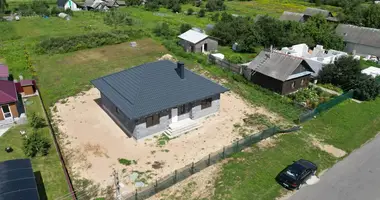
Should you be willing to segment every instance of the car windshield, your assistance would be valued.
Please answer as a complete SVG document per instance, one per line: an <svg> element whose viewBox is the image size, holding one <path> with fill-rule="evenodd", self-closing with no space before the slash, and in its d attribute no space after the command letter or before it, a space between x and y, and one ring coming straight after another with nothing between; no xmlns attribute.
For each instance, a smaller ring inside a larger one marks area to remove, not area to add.
<svg viewBox="0 0 380 200"><path fill-rule="evenodd" d="M301 174L304 169L305 168L301 165L297 164L294 164L290 166L285 170L285 174L289 177L293 179L297 179L300 174Z"/></svg>

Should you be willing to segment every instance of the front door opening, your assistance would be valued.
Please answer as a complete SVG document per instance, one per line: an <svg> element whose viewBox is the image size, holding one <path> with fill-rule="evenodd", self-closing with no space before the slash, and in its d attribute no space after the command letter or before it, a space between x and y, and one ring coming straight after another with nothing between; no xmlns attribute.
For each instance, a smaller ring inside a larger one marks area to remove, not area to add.
<svg viewBox="0 0 380 200"><path fill-rule="evenodd" d="M9 105L2 105L2 107L1 107L3 112L4 118L11 118L12 116L11 112L10 111Z"/></svg>
<svg viewBox="0 0 380 200"><path fill-rule="evenodd" d="M208 51L208 47L206 42L204 45L204 47L203 51L206 52Z"/></svg>

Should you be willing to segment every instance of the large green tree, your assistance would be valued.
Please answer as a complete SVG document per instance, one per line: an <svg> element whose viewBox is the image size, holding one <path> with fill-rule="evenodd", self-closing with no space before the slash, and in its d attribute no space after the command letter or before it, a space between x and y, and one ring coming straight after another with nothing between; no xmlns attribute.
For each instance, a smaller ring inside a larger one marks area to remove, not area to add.
<svg viewBox="0 0 380 200"><path fill-rule="evenodd" d="M6 0L0 0L0 13L2 13L8 8L8 4L7 4Z"/></svg>

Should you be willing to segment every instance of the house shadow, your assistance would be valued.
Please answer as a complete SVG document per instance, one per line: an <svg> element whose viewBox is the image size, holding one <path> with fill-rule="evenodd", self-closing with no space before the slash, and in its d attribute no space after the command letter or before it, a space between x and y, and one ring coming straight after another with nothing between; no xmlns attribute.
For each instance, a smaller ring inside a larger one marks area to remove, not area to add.
<svg viewBox="0 0 380 200"><path fill-rule="evenodd" d="M20 115L23 113L25 113L25 109L23 101L21 94L18 94L18 102L16 104L17 110Z"/></svg>
<svg viewBox="0 0 380 200"><path fill-rule="evenodd" d="M35 179L37 184L38 193L39 193L40 200L46 200L48 199L46 193L46 191L40 171L35 171L37 172L34 172Z"/></svg>
<svg viewBox="0 0 380 200"><path fill-rule="evenodd" d="M115 115L109 110L102 105L101 98L96 98L98 99L94 99L95 103L107 114L120 129L130 138L132 137L132 133L131 135L129 132Z"/></svg>

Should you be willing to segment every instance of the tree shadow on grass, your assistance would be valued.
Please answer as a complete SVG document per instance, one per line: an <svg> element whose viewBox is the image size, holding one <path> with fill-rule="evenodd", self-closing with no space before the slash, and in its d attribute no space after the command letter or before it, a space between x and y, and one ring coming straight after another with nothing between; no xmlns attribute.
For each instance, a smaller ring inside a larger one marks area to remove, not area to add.
<svg viewBox="0 0 380 200"><path fill-rule="evenodd" d="M38 192L39 194L40 200L47 200L48 198L47 199L46 191L40 171L36 171L35 173L34 171L35 178L37 185Z"/></svg>

